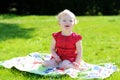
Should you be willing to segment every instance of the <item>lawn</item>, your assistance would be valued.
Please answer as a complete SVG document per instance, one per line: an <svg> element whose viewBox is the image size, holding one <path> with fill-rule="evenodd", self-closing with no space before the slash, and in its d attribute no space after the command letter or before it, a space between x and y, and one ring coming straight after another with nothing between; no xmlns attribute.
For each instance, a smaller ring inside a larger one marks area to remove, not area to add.
<svg viewBox="0 0 120 80"><path fill-rule="evenodd" d="M14 57L25 56L32 52L39 52L46 53L50 53L50 49L51 35L53 32L56 32L60 30L59 26L55 17L56 16L46 16L30 15L26 16L10 15L0 15L0 61L10 59ZM107 62L111 62L115 63L120 69L120 54L119 56L120 50L120 16L77 16L78 22L78 24L76 24L73 31L83 36L83 59L87 62L93 64L95 64ZM79 80L77 79L73 79L68 76L54 77L49 77L32 74L26 72L22 72L15 69L6 69L2 67L0 67L0 80ZM119 71L115 72L115 73L105 80L119 80L120 73Z"/></svg>

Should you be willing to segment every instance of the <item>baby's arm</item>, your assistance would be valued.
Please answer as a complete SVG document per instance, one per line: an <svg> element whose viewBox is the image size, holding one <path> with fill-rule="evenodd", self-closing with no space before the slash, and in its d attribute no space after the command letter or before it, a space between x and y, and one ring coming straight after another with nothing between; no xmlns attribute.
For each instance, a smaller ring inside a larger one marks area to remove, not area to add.
<svg viewBox="0 0 120 80"><path fill-rule="evenodd" d="M75 61L74 64L75 65L77 66L77 63L79 65L82 59L81 60L82 56L82 41L80 39L76 44L77 56Z"/></svg>
<svg viewBox="0 0 120 80"><path fill-rule="evenodd" d="M57 55L55 47L56 42L54 38L52 36L51 48L51 52L53 57L55 58L56 62L58 62L58 64L61 60L59 56Z"/></svg>

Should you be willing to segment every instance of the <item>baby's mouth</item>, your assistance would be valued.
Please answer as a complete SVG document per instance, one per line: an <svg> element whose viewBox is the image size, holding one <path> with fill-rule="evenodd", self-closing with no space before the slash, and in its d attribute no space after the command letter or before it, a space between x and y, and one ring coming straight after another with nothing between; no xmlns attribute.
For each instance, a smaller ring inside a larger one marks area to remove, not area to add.
<svg viewBox="0 0 120 80"><path fill-rule="evenodd" d="M71 27L68 25L64 26L67 27Z"/></svg>

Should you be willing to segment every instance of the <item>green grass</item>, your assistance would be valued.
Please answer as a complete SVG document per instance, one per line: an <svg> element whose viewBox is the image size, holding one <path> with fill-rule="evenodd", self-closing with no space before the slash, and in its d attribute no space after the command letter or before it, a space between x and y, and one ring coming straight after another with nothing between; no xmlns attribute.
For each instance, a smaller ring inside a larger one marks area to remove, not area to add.
<svg viewBox="0 0 120 80"><path fill-rule="evenodd" d="M6 15L0 15L0 61L10 59L14 57L24 56L32 52L39 52L46 53L50 53L50 48L51 34L60 30L56 19L55 16L40 16L32 15L26 16ZM77 16L78 21L79 21L77 25L74 28L74 32L76 32L82 35L83 37L83 59L87 62L93 64L95 64L107 62L111 62L115 63L120 69L120 54L119 56L120 50L120 16ZM2 67L0 67L0 80L79 80L77 79L73 79L68 76L54 77L49 77L32 74L26 72L22 72L15 69L6 69ZM113 75L106 79L104 80L119 80L120 72L116 71Z"/></svg>

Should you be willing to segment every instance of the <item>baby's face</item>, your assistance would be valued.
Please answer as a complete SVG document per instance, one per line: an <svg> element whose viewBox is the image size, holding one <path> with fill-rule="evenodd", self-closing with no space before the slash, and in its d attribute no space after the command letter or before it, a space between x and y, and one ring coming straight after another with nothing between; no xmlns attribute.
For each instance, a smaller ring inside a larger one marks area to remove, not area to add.
<svg viewBox="0 0 120 80"><path fill-rule="evenodd" d="M71 16L66 14L62 16L61 17L59 21L59 25L60 23L61 28L65 30L72 29L75 23L75 19Z"/></svg>

